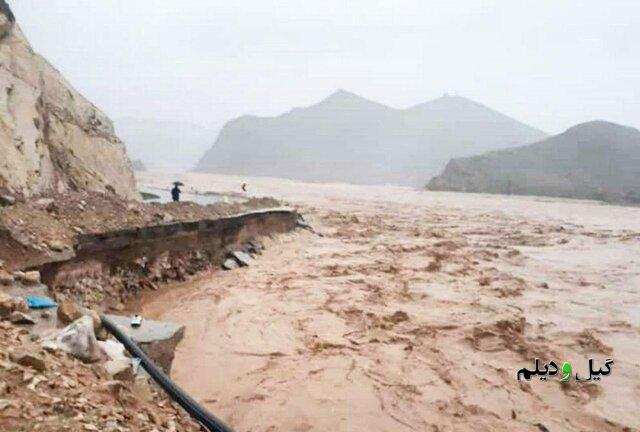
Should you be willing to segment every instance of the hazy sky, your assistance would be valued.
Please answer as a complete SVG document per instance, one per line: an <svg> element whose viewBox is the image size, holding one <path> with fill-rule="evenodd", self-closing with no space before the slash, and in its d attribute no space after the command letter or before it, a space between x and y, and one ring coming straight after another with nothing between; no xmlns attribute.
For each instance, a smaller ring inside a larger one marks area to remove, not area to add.
<svg viewBox="0 0 640 432"><path fill-rule="evenodd" d="M81 92L113 118L128 116L189 121L212 127L243 114L275 115L297 106L310 105L340 87L395 107L407 107L451 92L468 97L549 132L559 132L576 123L601 118L640 128L640 2L591 0L442 0L401 0L387 1L365 0L245 0L8 0L33 47L51 61Z"/></svg>

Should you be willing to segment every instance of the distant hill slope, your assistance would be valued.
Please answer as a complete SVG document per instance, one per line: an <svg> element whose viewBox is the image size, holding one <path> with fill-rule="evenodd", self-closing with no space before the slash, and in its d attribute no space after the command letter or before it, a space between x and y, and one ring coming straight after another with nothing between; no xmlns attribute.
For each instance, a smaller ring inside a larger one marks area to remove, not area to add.
<svg viewBox="0 0 640 432"><path fill-rule="evenodd" d="M132 169L123 144L115 134L111 121L104 114L81 95L43 58L35 53L18 26L5 0L0 1L0 192L15 193L30 196L47 192L72 190L113 191L125 197L133 198L138 196Z"/></svg>
<svg viewBox="0 0 640 432"><path fill-rule="evenodd" d="M185 122L124 117L115 120L115 129L126 144L128 154L132 159L141 161L148 171L163 172L182 172L191 170L210 145L215 136L213 131L198 125Z"/></svg>
<svg viewBox="0 0 640 432"><path fill-rule="evenodd" d="M523 124L477 103L461 97L447 96L403 110L394 109L345 91L339 90L318 104L303 108L297 108L277 117L263 117L245 116L227 123L220 133L215 143L196 166L195 171L231 174L281 177L312 181L338 181L365 184L390 184L420 186L430 177L440 171L451 157L469 155L488 150L509 147L523 142L534 142L546 136L543 132Z"/></svg>
<svg viewBox="0 0 640 432"><path fill-rule="evenodd" d="M452 159L448 164L442 175L433 178L428 184L427 189L474 192L533 195L594 199L616 202L640 202L640 130L602 121L594 121L575 126L561 134L537 143L505 150L491 152L480 156Z"/></svg>

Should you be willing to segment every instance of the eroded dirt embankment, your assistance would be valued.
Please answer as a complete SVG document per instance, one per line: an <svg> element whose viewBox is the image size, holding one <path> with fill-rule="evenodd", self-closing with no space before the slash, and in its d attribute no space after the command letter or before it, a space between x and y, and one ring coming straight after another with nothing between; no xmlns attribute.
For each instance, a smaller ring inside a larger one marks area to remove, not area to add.
<svg viewBox="0 0 640 432"><path fill-rule="evenodd" d="M70 194L48 196L0 208L0 259L7 270L26 269L39 269L54 298L71 298L82 304L121 309L124 302L144 289L156 289L158 283L173 280L180 281L197 272L219 265L227 250L239 247L262 236L293 230L297 215L291 210L279 208L279 203L272 199L246 199L241 203L220 203L204 206L186 202L162 204L127 201L108 194L78 192Z"/></svg>
<svg viewBox="0 0 640 432"><path fill-rule="evenodd" d="M282 204L272 198L252 198L236 203L220 203L204 206L189 202L165 203L143 203L138 201L122 199L112 194L102 193L80 192L48 195L24 201L18 200L14 205L0 206L0 240L13 247L0 247L0 258L8 269L18 269L37 266L57 259L67 260L80 238L95 234L135 230L151 226L216 219L253 210L277 207Z"/></svg>
<svg viewBox="0 0 640 432"><path fill-rule="evenodd" d="M136 297L144 290L157 290L158 284L168 281L183 281L198 272L220 266L229 252L260 243L263 237L288 232L295 228L298 216L294 210L283 208L273 208L248 211L238 214L191 222L183 222L96 234L78 236L74 257L66 261L49 263L40 267L43 280L55 294L81 299L84 304L100 304L104 308L121 310L124 302Z"/></svg>
<svg viewBox="0 0 640 432"><path fill-rule="evenodd" d="M293 201L324 238L302 230L267 241L267 250L251 268L202 276L164 291L143 306L145 315L186 324L185 338L178 348L172 374L177 382L238 430L439 431L632 431L638 428L640 322L637 313L640 303L640 210L573 201L423 192L400 188L305 184L275 179L249 179L250 190ZM546 361L570 361L577 372L586 374L590 357L600 366L608 356L615 360L612 373L598 382L560 384L559 379L516 381L516 370L532 366L535 355ZM239 180L222 176L186 175L186 182L220 190L233 187Z"/></svg>

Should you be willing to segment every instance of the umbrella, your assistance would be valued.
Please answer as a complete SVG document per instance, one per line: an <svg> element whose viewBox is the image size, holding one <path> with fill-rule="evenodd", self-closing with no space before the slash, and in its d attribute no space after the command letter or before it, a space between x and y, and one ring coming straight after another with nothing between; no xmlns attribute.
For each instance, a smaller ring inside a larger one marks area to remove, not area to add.
<svg viewBox="0 0 640 432"><path fill-rule="evenodd" d="M173 184L177 186L184 186L184 183L183 183L179 181L174 181Z"/></svg>

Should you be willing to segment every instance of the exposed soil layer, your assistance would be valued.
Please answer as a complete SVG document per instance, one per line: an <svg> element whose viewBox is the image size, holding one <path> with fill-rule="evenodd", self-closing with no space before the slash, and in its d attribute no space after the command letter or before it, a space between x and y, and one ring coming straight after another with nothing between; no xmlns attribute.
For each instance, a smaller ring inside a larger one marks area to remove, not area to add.
<svg viewBox="0 0 640 432"><path fill-rule="evenodd" d="M194 222L175 222L171 224L92 235L81 235L73 258L66 261L49 263L41 267L43 281L48 285L53 296L57 298L72 298L85 305L97 305L103 309L122 310L123 304L145 291L156 290L160 284L169 281L183 281L200 271L220 267L231 251L259 250L262 237L293 231L296 227L298 214L290 209L277 208L251 211L238 215L226 216L211 220L201 220Z"/></svg>
<svg viewBox="0 0 640 432"><path fill-rule="evenodd" d="M144 315L186 324L185 338L178 348L172 374L179 383L237 430L344 431L631 431L640 428L640 322L637 311L640 306L640 210L578 201L423 192L403 188L308 184L281 180L185 174L184 182L218 191L231 190L244 181L253 193L272 195L294 203L323 237L302 230L266 241L266 251L251 267L202 275L157 294L142 305ZM615 360L612 373L598 382L559 382L559 377L518 382L515 375L520 368L533 368L533 358L571 363L580 376L588 372L588 357L600 367L608 356ZM154 175L144 173L143 180L154 185Z"/></svg>
<svg viewBox="0 0 640 432"><path fill-rule="evenodd" d="M38 265L58 255L63 257L71 251L78 235L130 229L163 224L211 219L255 209L280 206L277 201L269 198L249 199L241 203L221 203L203 206L188 202L162 204L123 200L114 194L100 193L73 192L59 195L54 195L33 199L6 207L0 207L0 246L10 246L0 248L0 260L4 261L7 268L18 268Z"/></svg>

